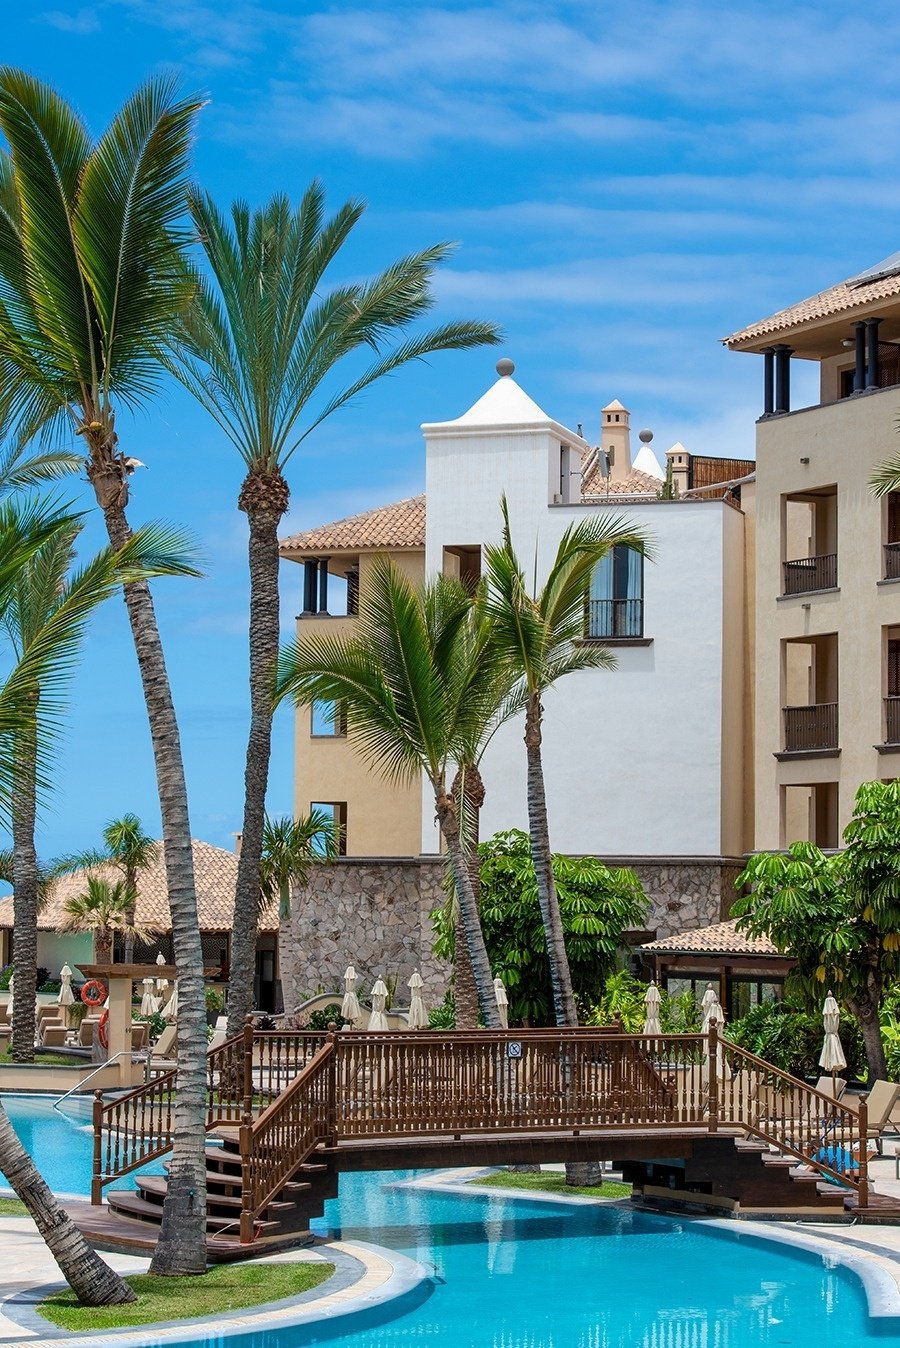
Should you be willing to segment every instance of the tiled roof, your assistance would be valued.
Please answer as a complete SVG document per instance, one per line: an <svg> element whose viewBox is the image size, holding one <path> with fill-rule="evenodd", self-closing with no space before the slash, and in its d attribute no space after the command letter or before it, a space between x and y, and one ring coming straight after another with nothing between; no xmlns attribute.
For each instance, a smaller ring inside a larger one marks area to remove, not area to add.
<svg viewBox="0 0 900 1348"><path fill-rule="evenodd" d="M218 932L231 930L238 862L236 853L194 839L192 846L200 927L202 931ZM162 846L158 843L154 860L139 876L136 923L161 934L172 930ZM79 871L56 879L38 918L39 930L55 931L63 925L63 909L67 900L82 893L86 886L87 872ZM13 928L13 900L8 897L0 900L0 928ZM277 911L274 906L261 914L261 929L268 932L278 929ZM98 868L90 873L114 882L122 876L114 867Z"/></svg>
<svg viewBox="0 0 900 1348"><path fill-rule="evenodd" d="M771 334L783 332L799 326L846 312L859 309L870 303L900 295L900 273L865 282L850 278L815 295L731 334L721 340L731 348Z"/></svg>
<svg viewBox="0 0 900 1348"><path fill-rule="evenodd" d="M738 932L735 921L731 920L684 932L642 945L641 950L656 953L694 953L708 955L749 955L776 956L780 953L767 937L754 937Z"/></svg>
<svg viewBox="0 0 900 1348"><path fill-rule="evenodd" d="M283 539L279 545L282 556L294 553L334 552L379 549L425 549L425 498L423 494L336 521Z"/></svg>
<svg viewBox="0 0 900 1348"><path fill-rule="evenodd" d="M611 478L603 478L596 463L590 470L582 485L582 495L602 497L609 495L639 495L656 497L663 484L662 480L636 469L632 469L627 478L616 481Z"/></svg>

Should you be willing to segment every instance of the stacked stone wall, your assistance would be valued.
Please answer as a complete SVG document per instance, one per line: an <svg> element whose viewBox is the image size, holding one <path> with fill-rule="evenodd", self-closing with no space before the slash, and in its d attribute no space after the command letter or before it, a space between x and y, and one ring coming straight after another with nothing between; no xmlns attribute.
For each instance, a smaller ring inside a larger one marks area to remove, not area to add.
<svg viewBox="0 0 900 1348"><path fill-rule="evenodd" d="M330 865L315 867L306 886L294 890L291 921L282 922L279 943L284 1007L289 1010L319 990L340 992L345 967L352 962L359 976L358 992L366 995L377 977L398 978L397 1004L408 1004L407 981L416 967L423 974L428 1006L439 1005L449 984L450 969L432 954L431 912L445 902L444 882L445 862L435 857L406 858L344 858ZM659 939L717 922L727 917L736 894L734 883L742 864L731 858L623 858L609 858L609 864L628 866L636 872L650 901L646 925Z"/></svg>

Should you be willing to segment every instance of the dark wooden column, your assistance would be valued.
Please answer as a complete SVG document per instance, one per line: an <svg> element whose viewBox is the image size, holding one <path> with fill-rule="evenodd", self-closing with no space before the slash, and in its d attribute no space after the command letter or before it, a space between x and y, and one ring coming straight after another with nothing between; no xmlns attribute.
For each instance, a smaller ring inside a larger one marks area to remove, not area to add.
<svg viewBox="0 0 900 1348"><path fill-rule="evenodd" d="M304 595L303 614L313 614L317 612L317 574L318 564L315 559L307 558L304 562Z"/></svg>
<svg viewBox="0 0 900 1348"><path fill-rule="evenodd" d="M866 365L865 332L866 326L864 321L859 321L854 324L855 351L854 392L862 392L866 385Z"/></svg>
<svg viewBox="0 0 900 1348"><path fill-rule="evenodd" d="M775 349L771 347L764 350L764 415L769 416L775 411L774 389Z"/></svg>
<svg viewBox="0 0 900 1348"><path fill-rule="evenodd" d="M775 347L775 413L785 413L790 411L790 359L792 348L784 343Z"/></svg>
<svg viewBox="0 0 900 1348"><path fill-rule="evenodd" d="M878 328L881 322L881 318L871 318L866 320L867 355L866 376L866 389L879 388L879 365Z"/></svg>
<svg viewBox="0 0 900 1348"><path fill-rule="evenodd" d="M320 613L328 613L328 558L323 558L319 560L319 600L318 607Z"/></svg>

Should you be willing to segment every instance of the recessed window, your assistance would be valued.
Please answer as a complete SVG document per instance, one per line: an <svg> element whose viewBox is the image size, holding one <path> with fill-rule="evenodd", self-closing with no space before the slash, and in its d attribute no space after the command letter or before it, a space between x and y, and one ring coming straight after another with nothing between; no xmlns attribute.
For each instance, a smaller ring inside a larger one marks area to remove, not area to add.
<svg viewBox="0 0 900 1348"><path fill-rule="evenodd" d="M621 545L612 549L595 568L589 592L586 636L589 640L643 638L643 555L635 549Z"/></svg>
<svg viewBox="0 0 900 1348"><path fill-rule="evenodd" d="M329 700L317 700L312 703L311 712L311 736L316 737L342 737L346 735L346 711L343 703Z"/></svg>
<svg viewBox="0 0 900 1348"><path fill-rule="evenodd" d="M332 818L337 840L337 850L339 855L343 856L347 854L347 802L311 802L310 811L318 811ZM312 844L312 851L321 855L325 852L324 842L314 840Z"/></svg>

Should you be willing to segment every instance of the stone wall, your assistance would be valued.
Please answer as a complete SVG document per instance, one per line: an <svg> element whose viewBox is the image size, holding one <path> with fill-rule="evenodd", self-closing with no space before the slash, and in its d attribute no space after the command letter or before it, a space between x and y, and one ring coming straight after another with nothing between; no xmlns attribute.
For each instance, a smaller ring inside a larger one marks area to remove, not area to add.
<svg viewBox="0 0 900 1348"><path fill-rule="evenodd" d="M331 865L316 867L307 885L294 891L291 922L283 922L279 937L280 965L284 1004L288 1010L317 990L341 990L344 968L352 962L360 978L358 991L366 995L377 977L398 976L398 1005L407 1004L406 983L416 967L423 974L427 1006L439 1005L448 984L449 968L433 956L430 913L445 901L443 885L446 864L439 858L425 856L409 858L343 858ZM732 885L743 864L733 858L608 858L608 864L633 868L651 901L646 924L660 938L715 923L727 916L736 894Z"/></svg>
<svg viewBox="0 0 900 1348"><path fill-rule="evenodd" d="M435 857L408 858L343 858L329 865L315 867L306 886L294 889L291 922L282 922L279 938L280 966L284 1006L288 1010L322 987L327 991L342 989L344 969L352 963L359 976L358 992L366 995L377 977L398 976L397 1005L408 1005L407 981L417 967L425 983L424 996L429 1008L441 1003L448 984L449 968L433 956L430 913L446 900L443 884L446 863Z"/></svg>

